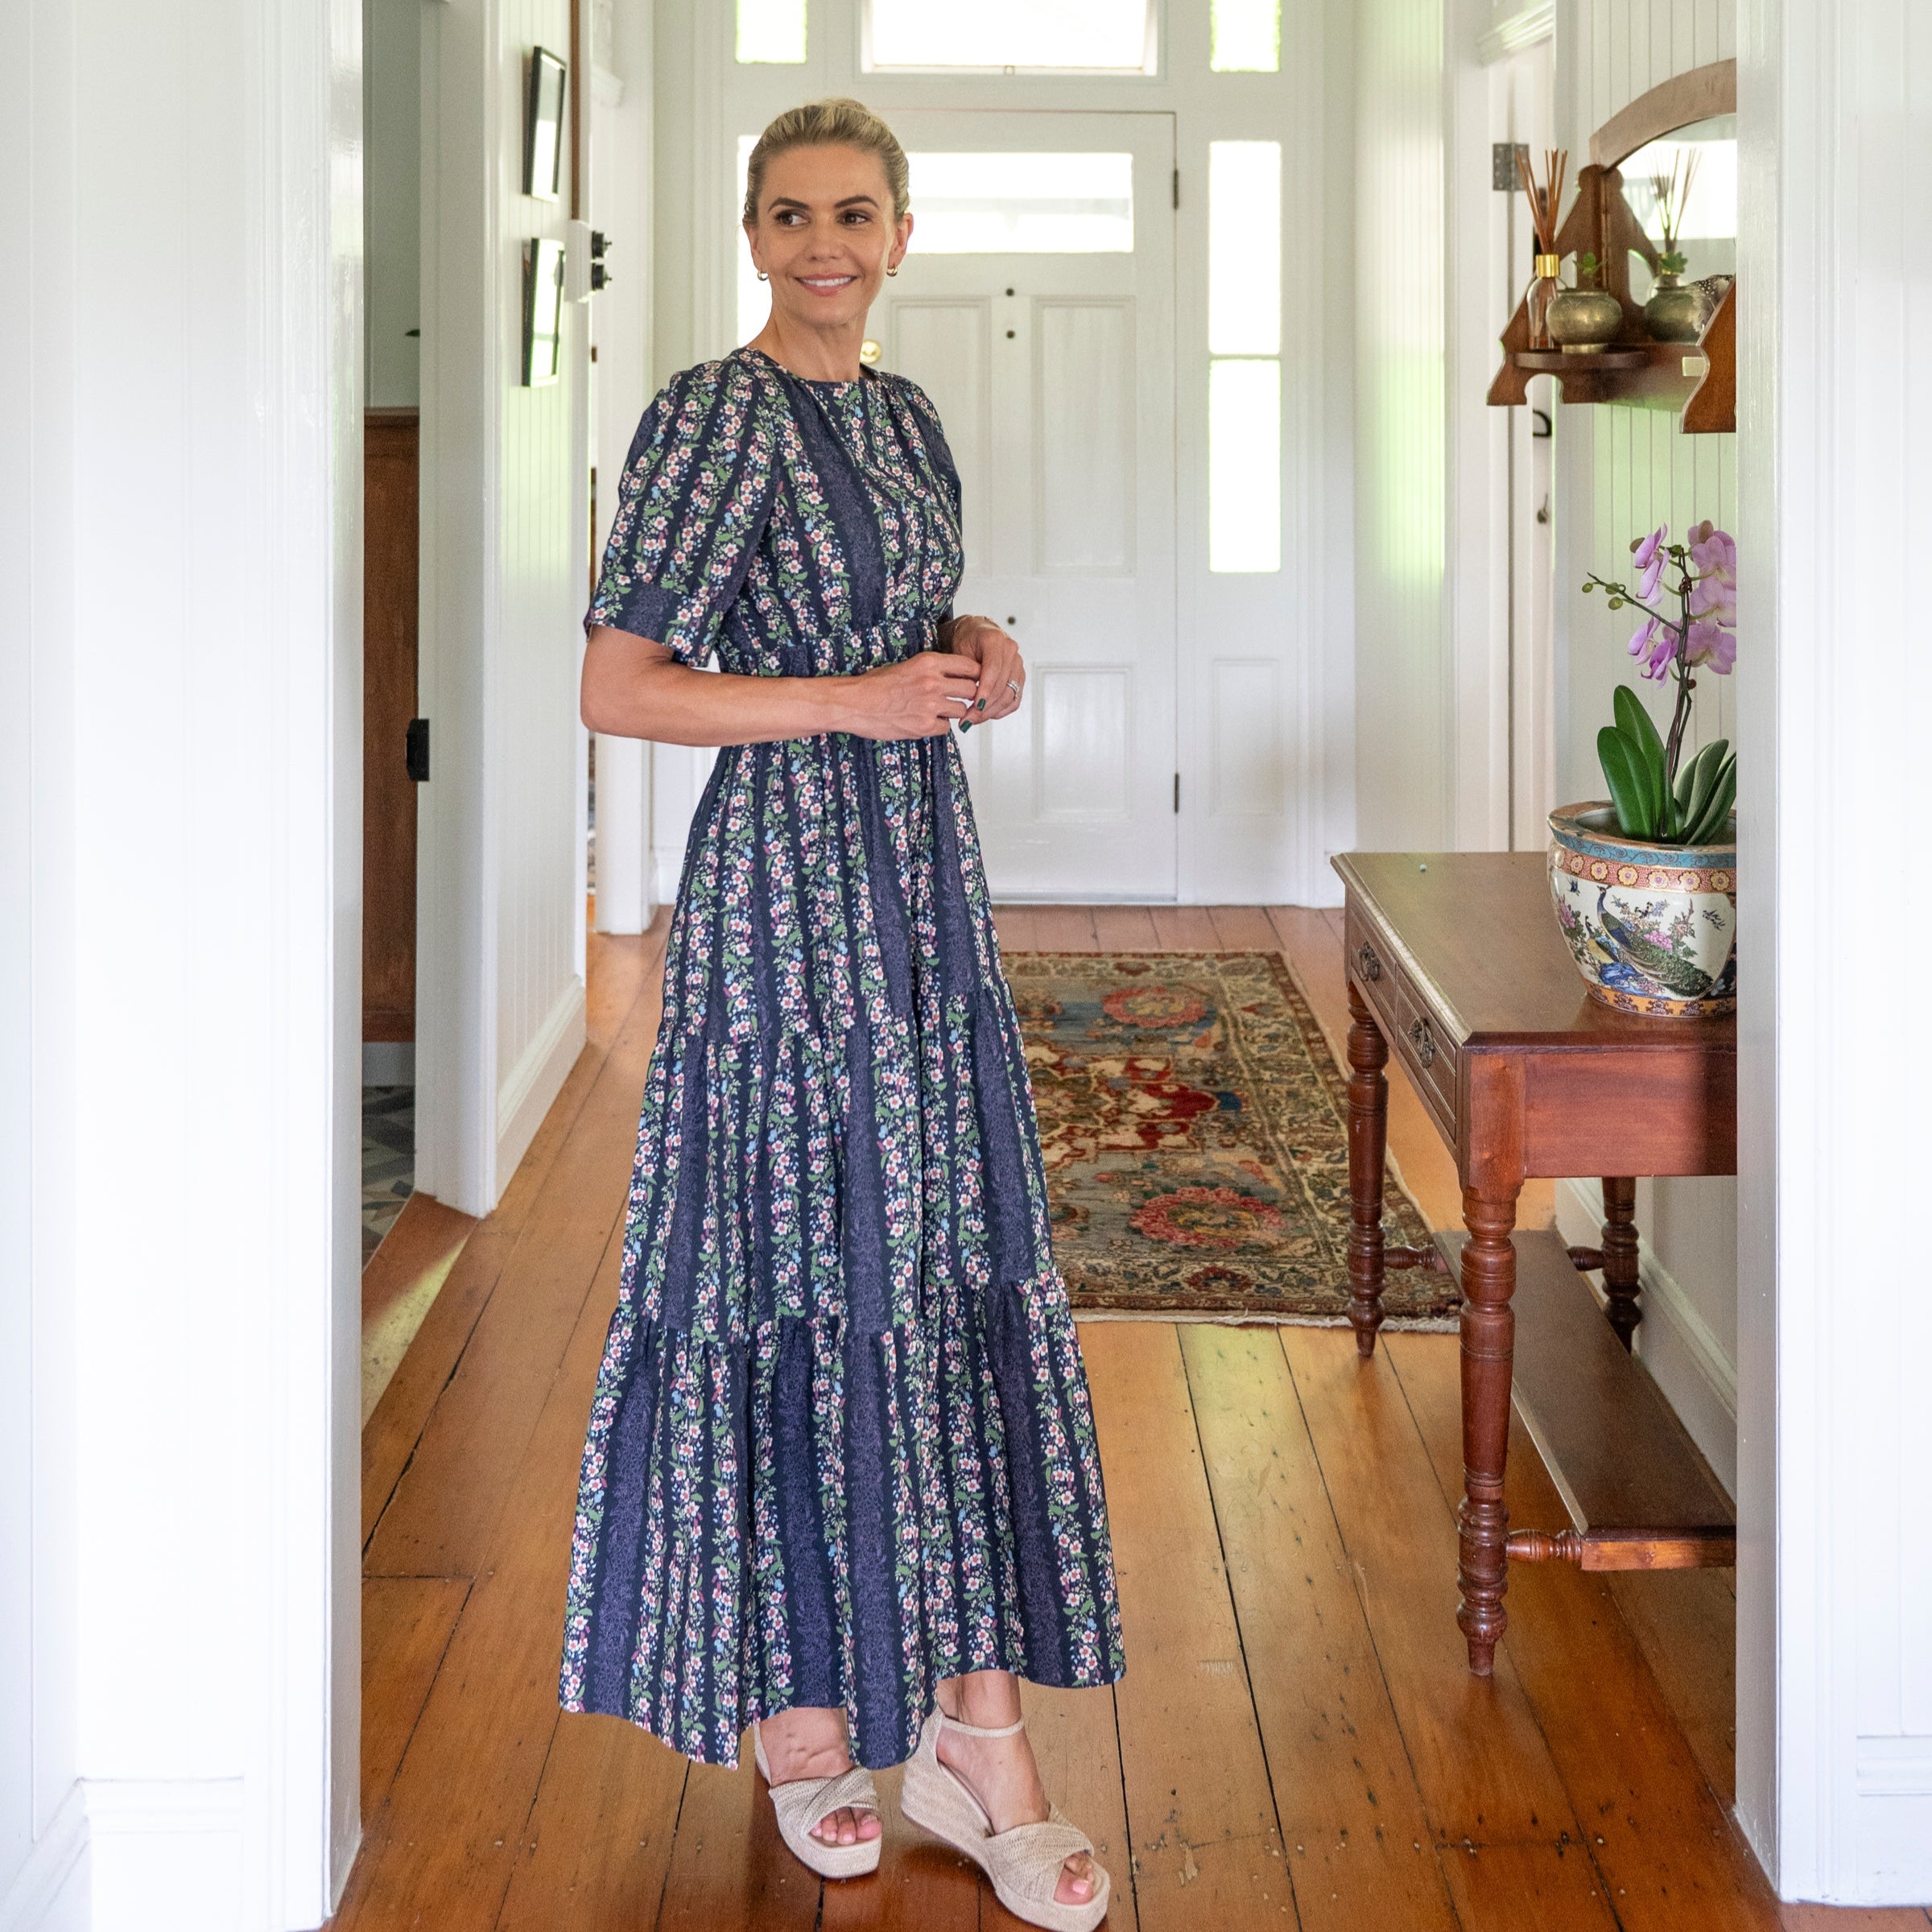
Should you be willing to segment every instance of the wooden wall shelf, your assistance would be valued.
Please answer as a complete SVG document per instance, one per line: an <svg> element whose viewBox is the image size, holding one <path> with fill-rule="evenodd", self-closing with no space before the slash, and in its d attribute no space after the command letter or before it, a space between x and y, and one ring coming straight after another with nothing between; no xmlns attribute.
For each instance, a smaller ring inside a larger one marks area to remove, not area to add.
<svg viewBox="0 0 1932 1932"><path fill-rule="evenodd" d="M1525 390L1529 377L1545 374L1557 377L1562 401L1568 404L1624 403L1682 411L1682 427L1689 434L1731 430L1735 427L1735 331L1732 301L1733 284L1698 344L1619 341L1594 354L1509 347L1504 367L1490 393L1492 404L1514 401L1517 396L1498 391Z"/></svg>
<svg viewBox="0 0 1932 1932"><path fill-rule="evenodd" d="M1680 410L1680 427L1686 434L1735 431L1736 282L1732 283L1696 344L1658 343L1650 339L1642 310L1630 295L1629 257L1635 252L1657 271L1661 258L1625 201L1619 164L1649 142L1702 119L1736 111L1736 62L1729 60L1676 76L1633 101L1591 136L1590 163L1579 171L1571 210L1555 238L1555 253L1564 258L1592 252L1602 264L1603 286L1621 305L1624 318L1617 340L1597 356L1531 350L1526 296L1520 301L1501 338L1505 358L1487 394L1492 407L1525 403L1530 380L1538 374L1554 375L1564 403L1625 403Z"/></svg>

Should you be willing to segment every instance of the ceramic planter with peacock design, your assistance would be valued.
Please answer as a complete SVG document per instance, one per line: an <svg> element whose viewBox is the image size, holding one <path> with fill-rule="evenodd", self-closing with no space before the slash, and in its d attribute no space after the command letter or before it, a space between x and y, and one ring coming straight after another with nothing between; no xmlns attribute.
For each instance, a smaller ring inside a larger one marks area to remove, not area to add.
<svg viewBox="0 0 1932 1932"><path fill-rule="evenodd" d="M1559 926L1594 999L1632 1013L1687 1018L1735 1011L1736 863L1735 819L1729 821L1724 843L1674 847L1624 837L1614 805L1605 803L1571 805L1551 813L1550 882Z"/></svg>

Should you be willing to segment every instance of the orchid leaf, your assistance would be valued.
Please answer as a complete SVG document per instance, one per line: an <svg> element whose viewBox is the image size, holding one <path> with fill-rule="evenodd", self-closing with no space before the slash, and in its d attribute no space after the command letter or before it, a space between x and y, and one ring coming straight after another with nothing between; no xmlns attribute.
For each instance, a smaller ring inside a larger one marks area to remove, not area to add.
<svg viewBox="0 0 1932 1932"><path fill-rule="evenodd" d="M1686 812L1686 824L1694 826L1702 822L1725 765L1729 741L1719 738L1699 753L1699 776Z"/></svg>
<svg viewBox="0 0 1932 1932"><path fill-rule="evenodd" d="M1701 800L1708 797L1711 783L1728 748L1728 741L1718 740L1701 748L1680 772L1675 793L1686 824L1694 823L1699 815Z"/></svg>
<svg viewBox="0 0 1932 1932"><path fill-rule="evenodd" d="M1616 808L1620 828L1624 836L1639 839L1650 837L1653 822L1647 776L1642 772L1639 755L1629 740L1614 725L1601 728L1596 738L1600 762Z"/></svg>
<svg viewBox="0 0 1932 1932"><path fill-rule="evenodd" d="M1657 729L1636 694L1627 687L1618 685L1612 696L1617 727L1636 752L1649 799L1649 821L1652 831L1638 836L1655 836L1663 829L1668 814L1665 748Z"/></svg>
<svg viewBox="0 0 1932 1932"><path fill-rule="evenodd" d="M1724 836L1736 797L1736 756L1726 760L1703 815L1692 828L1687 842L1699 844L1716 843Z"/></svg>

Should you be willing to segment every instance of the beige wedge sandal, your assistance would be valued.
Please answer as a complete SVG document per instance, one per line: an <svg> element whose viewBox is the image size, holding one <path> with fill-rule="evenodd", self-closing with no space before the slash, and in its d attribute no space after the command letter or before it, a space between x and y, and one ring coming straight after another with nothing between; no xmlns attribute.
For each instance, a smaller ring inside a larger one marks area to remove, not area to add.
<svg viewBox="0 0 1932 1932"><path fill-rule="evenodd" d="M900 1807L906 1817L972 1859L986 1873L1001 1903L1013 1914L1049 1932L1092 1932L1105 1915L1111 1893L1110 1876L1095 1860L1095 1896L1077 1905L1061 1901L1055 1897L1065 1860L1078 1853L1093 1854L1092 1841L1050 1802L1050 1819L995 1833L989 1817L968 1785L938 1758L937 1743L943 1728L973 1736L997 1738L1014 1736L1024 1728L1025 1719L1000 1728L983 1728L954 1720L935 1707L923 1728L917 1750L904 1767Z"/></svg>
<svg viewBox="0 0 1932 1932"><path fill-rule="evenodd" d="M865 1875L876 1871L880 1860L884 1835L847 1844L830 1843L814 1835L812 1828L839 1808L868 1810L883 1818L872 1773L856 1765L831 1777L774 1783L758 1727L753 1725L756 1767L766 1781L782 1838L792 1853L809 1868L823 1877L840 1879Z"/></svg>

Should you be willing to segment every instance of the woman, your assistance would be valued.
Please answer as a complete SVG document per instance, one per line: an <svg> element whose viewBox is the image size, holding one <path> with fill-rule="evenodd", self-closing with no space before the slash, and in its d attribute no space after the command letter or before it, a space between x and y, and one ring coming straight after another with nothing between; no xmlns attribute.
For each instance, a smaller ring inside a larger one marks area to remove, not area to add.
<svg viewBox="0 0 1932 1932"><path fill-rule="evenodd" d="M722 749L694 824L669 943L663 1026L647 1082L617 1305L589 1423L576 1529L560 1695L566 1709L621 1714L697 1761L733 1764L747 1722L786 1843L815 1872L844 1876L877 1868L881 1827L870 1769L907 1759L902 1809L979 1860L1012 1910L1067 1932L1099 1923L1110 1887L1087 1839L1049 1806L1022 1724L1016 1672L1059 1687L1109 1684L1125 1667L1101 1479L1081 1355L1051 1250L1036 1126L1013 1007L1000 968L973 820L952 730L997 723L1018 706L1026 674L1014 641L988 618L948 614L961 569L960 484L934 409L915 385L861 366L866 314L910 238L905 156L887 127L855 101L825 101L780 116L752 154L744 227L773 312L748 347L677 377L646 413L630 455L589 624L582 713L596 731Z"/></svg>

